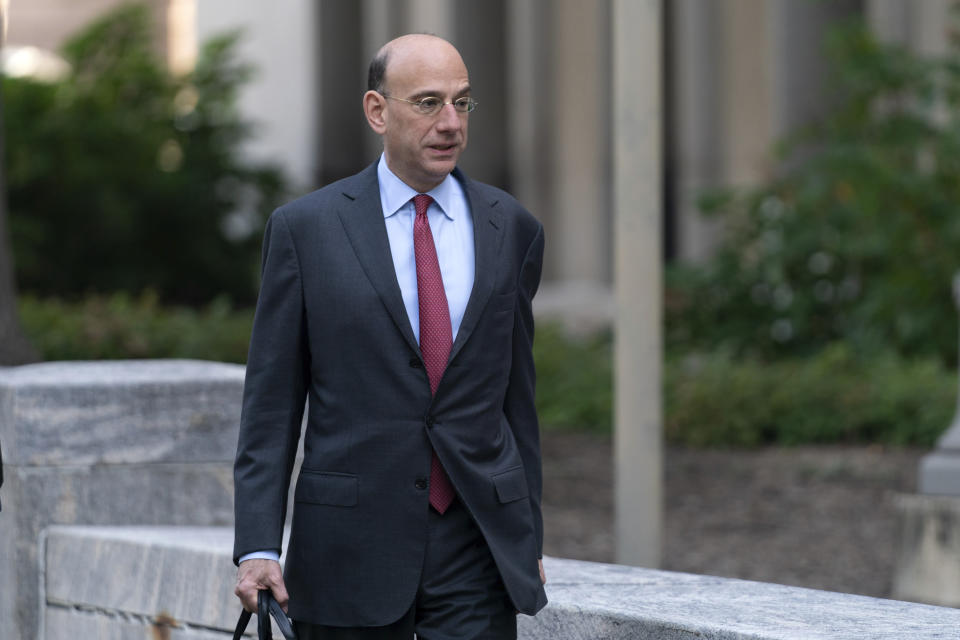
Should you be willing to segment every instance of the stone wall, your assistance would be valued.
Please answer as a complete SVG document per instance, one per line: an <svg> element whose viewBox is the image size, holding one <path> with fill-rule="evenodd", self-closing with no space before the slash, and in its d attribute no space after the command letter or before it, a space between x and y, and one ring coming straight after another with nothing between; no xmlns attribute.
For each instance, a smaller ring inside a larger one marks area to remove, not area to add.
<svg viewBox="0 0 960 640"><path fill-rule="evenodd" d="M692 638L724 640L904 640L958 638L960 610L769 584L578 561L545 558L550 605L535 617L520 616L520 638L528 640L606 639L685 640ZM222 640L230 636L240 609L232 591L236 574L231 561L232 530L228 528L133 527L72 527L52 527L46 536L43 552L45 590L41 595L46 640L167 638L179 640Z"/></svg>
<svg viewBox="0 0 960 640"><path fill-rule="evenodd" d="M52 524L131 525L228 525L232 523L232 464L236 448L244 368L236 365L191 361L148 361L49 363L0 369L0 442L3 448L4 480L0 518L0 616L5 640L35 640L38 620L37 539L43 529ZM99 634L90 632L73 638L100 638Z"/></svg>

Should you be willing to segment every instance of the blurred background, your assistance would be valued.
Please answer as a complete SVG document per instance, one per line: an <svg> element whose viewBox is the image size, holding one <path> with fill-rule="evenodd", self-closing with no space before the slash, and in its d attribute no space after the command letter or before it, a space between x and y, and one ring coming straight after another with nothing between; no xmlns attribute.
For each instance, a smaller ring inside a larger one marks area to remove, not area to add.
<svg viewBox="0 0 960 640"><path fill-rule="evenodd" d="M605 0L328 0L267 3L230 0L156 0L135 4L108 0L10 0L2 62L3 206L0 210L0 365L43 360L188 357L243 363L257 294L262 225L277 203L361 170L379 155L379 141L367 128L360 106L369 60L382 43L403 32L426 31L449 38L463 53L478 102L463 170L516 195L547 227L544 284L537 302L538 405L545 430L547 554L602 560L612 559L610 466L613 245L611 7ZM917 460L950 424L957 397L957 314L950 283L960 264L960 58L957 3L949 0L666 0L662 16L662 244L665 263L664 425L667 442L665 567L888 596L897 534L892 495L914 489Z"/></svg>

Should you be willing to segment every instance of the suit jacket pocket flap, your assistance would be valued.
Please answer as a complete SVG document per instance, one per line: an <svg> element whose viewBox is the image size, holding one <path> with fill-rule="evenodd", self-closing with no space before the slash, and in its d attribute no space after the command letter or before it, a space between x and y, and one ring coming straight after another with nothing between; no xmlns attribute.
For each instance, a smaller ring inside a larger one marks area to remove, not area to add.
<svg viewBox="0 0 960 640"><path fill-rule="evenodd" d="M337 506L355 506L358 502L358 477L352 474L330 473L323 473L307 471L302 471L296 489L295 502Z"/></svg>
<svg viewBox="0 0 960 640"><path fill-rule="evenodd" d="M492 476L500 503L508 503L528 496L528 490L524 471L522 467L516 467Z"/></svg>

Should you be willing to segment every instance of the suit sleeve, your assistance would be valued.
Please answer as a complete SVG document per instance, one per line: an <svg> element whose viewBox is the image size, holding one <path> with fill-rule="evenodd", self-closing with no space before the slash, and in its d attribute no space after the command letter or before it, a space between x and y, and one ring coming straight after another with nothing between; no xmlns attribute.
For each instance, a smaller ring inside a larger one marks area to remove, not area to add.
<svg viewBox="0 0 960 640"><path fill-rule="evenodd" d="M535 371L533 355L534 323L532 308L532 300L539 286L542 268L544 238L542 226L538 226L537 232L527 250L518 280L516 310L514 322L511 371L504 403L504 412L519 448L526 475L538 549L538 555L542 557L543 535L543 525L541 507L542 485L542 470L538 419L535 406Z"/></svg>
<svg viewBox="0 0 960 640"><path fill-rule="evenodd" d="M281 209L270 217L265 232L262 263L262 278L247 363L238 446L234 469L235 495L235 531L234 562L249 552L271 550L280 554L289 484L297 450L310 370L300 269L292 234Z"/></svg>

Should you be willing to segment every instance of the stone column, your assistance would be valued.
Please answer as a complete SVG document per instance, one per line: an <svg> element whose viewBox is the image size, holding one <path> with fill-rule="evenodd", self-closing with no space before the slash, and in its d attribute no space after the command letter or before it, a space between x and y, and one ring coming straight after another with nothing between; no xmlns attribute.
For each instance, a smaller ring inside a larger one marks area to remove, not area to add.
<svg viewBox="0 0 960 640"><path fill-rule="evenodd" d="M505 43L506 7L503 0L486 0L482 2L464 2L455 4L455 37L452 41L458 48L468 69L473 96L479 103L477 110L469 116L468 148L461 157L459 166L471 178L506 189L510 189L508 156L510 148L507 132L512 105L507 102L508 69L507 48Z"/></svg>
<svg viewBox="0 0 960 640"><path fill-rule="evenodd" d="M608 282L611 275L610 244L609 122L610 98L609 55L609 4L576 0L556 0L551 3L554 34L554 60L552 65L554 140L552 152L554 230L548 228L547 269L560 280L596 283Z"/></svg>
<svg viewBox="0 0 960 640"><path fill-rule="evenodd" d="M618 563L656 567L660 564L662 517L662 403L661 394L662 342L662 125L661 74L662 8L660 0L614 0L611 21L613 33L613 143L615 278L617 306L615 325L615 489L617 555Z"/></svg>
<svg viewBox="0 0 960 640"><path fill-rule="evenodd" d="M675 189L676 252L678 259L689 262L702 262L710 256L719 238L719 223L702 216L697 206L697 200L706 189L718 186L722 167L723 118L724 110L720 107L723 89L720 14L724 5L698 0L677 0L673 5L670 45L673 62L671 87L674 124L674 173L671 188Z"/></svg>
<svg viewBox="0 0 960 640"><path fill-rule="evenodd" d="M38 535L51 524L119 525L124 524L228 525L233 521L232 463L235 456L244 370L242 366L193 361L160 360L112 362L48 363L0 369L0 441L3 447L4 479L0 517L0 626L4 640L35 640L38 636Z"/></svg>
<svg viewBox="0 0 960 640"><path fill-rule="evenodd" d="M768 35L772 5L764 0L737 0L726 5L726 10L721 12L722 38L722 68L721 128L723 156L723 182L728 185L744 186L755 184L763 175L768 161L770 149L774 139L771 121L774 117L775 103L771 62L774 52Z"/></svg>
<svg viewBox="0 0 960 640"><path fill-rule="evenodd" d="M925 0L921 3L910 0L868 0L866 10L868 21L873 31L884 41L898 43L915 52L926 54L944 54L949 47L948 28L951 22L950 7L956 3L952 0Z"/></svg>
<svg viewBox="0 0 960 640"><path fill-rule="evenodd" d="M407 32L428 32L453 42L455 36L454 9L453 3L448 0L407 0L406 7L405 23Z"/></svg>
<svg viewBox="0 0 960 640"><path fill-rule="evenodd" d="M550 224L549 194L547 188L548 165L545 159L550 157L549 113L550 93L543 70L549 68L546 29L542 17L548 12L544 0L511 0L507 7L506 31L508 84L506 97L508 122L508 139L509 146L508 163L511 193L546 225Z"/></svg>
<svg viewBox="0 0 960 640"><path fill-rule="evenodd" d="M771 0L767 3L768 38L770 42L770 79L772 90L773 133L778 138L821 116L831 108L833 101L825 83L831 66L823 49L830 28L850 19L862 16L862 3L857 0L833 0L829 2L795 2L791 0Z"/></svg>
<svg viewBox="0 0 960 640"><path fill-rule="evenodd" d="M672 84L675 164L672 175L676 198L677 258L695 263L709 259L720 239L722 228L721 221L702 217L695 203L706 189L721 185L750 186L764 176L774 138L775 80L772 68L780 43L770 35L778 5L770 0L731 0L724 3L678 0L672 4L672 38L670 44L673 55Z"/></svg>
<svg viewBox="0 0 960 640"><path fill-rule="evenodd" d="M319 3L318 18L314 47L317 52L319 72L317 77L318 97L322 104L318 120L317 143L321 161L316 177L316 186L323 186L356 173L371 163L376 154L368 155L364 144L358 144L370 130L363 114L361 104L367 81L366 67L370 59L364 55L364 40L358 36L362 31L362 3L328 1Z"/></svg>
<svg viewBox="0 0 960 640"><path fill-rule="evenodd" d="M366 65L381 46L399 34L399 11L400 5L394 0L362 0L361 7L361 13L363 17L362 31L361 36L363 41L365 65L363 71L366 72Z"/></svg>

